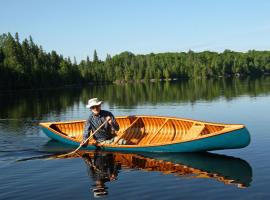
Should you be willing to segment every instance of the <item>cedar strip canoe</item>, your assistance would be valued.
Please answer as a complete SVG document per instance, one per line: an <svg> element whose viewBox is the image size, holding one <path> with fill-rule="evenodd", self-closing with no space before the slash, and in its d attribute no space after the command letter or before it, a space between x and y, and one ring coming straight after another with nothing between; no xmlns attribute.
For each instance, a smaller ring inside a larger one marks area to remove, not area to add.
<svg viewBox="0 0 270 200"><path fill-rule="evenodd" d="M153 116L122 116L118 117L115 117L120 126L120 130L116 133L119 139L122 138L128 141L126 145L112 144L96 145L93 138L90 140L88 145L85 149L92 150L98 148L111 151L153 152L192 152L241 148L246 147L250 142L250 134L244 125L236 124L230 124L212 123L188 119L171 117ZM79 121L55 122L40 123L43 130L48 137L63 143L75 146L78 146L82 140L85 120Z"/></svg>

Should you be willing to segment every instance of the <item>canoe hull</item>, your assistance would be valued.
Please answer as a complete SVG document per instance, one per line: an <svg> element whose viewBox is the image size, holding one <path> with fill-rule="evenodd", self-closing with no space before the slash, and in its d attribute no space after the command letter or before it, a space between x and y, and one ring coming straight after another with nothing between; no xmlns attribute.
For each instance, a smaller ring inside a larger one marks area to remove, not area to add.
<svg viewBox="0 0 270 200"><path fill-rule="evenodd" d="M148 152L196 152L216 150L231 149L242 148L247 146L250 142L250 135L247 129L245 127L235 130L222 134L213 136L190 141L162 145L152 146L134 146L130 145L108 146L99 146L89 145L82 149L92 150L97 149L102 149L110 151ZM79 143L60 136L56 134L52 131L44 127L42 127L45 134L49 137L62 143L68 144L74 146L78 146Z"/></svg>

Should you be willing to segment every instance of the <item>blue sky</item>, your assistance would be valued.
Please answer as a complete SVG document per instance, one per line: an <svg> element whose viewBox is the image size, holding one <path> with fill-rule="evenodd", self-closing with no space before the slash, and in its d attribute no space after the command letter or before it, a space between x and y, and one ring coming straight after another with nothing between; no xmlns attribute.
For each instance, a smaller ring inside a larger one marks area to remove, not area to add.
<svg viewBox="0 0 270 200"><path fill-rule="evenodd" d="M21 39L32 36L35 43L41 45L46 52L54 50L65 56L75 57L79 61L89 55L91 59L95 48L99 57L104 59L107 53L113 55L126 51L130 51L136 54L141 54L165 52L176 52L192 50L197 52L207 50L222 52L225 48L237 51L246 51L250 49L263 50L270 50L270 0L225 0L221 1L215 0L64 0L0 0L0 34L9 32L13 33L18 32Z"/></svg>

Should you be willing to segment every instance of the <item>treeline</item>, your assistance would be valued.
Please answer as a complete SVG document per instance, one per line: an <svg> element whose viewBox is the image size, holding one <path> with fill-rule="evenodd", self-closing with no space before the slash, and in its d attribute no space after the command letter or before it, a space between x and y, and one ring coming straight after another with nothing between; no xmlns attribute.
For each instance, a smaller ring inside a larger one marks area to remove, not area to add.
<svg viewBox="0 0 270 200"><path fill-rule="evenodd" d="M0 35L0 89L27 88L47 87L74 84L82 84L104 82L120 82L143 81L166 79L185 79L201 77L206 77L249 76L256 76L270 73L270 51L257 51L253 50L246 53L236 52L226 50L222 53L206 51L198 53L192 51L177 53L167 53L140 55L135 55L130 52L124 52L118 55L113 56L107 55L106 60L101 62L95 50L92 61L89 57L77 64L76 59L65 58L54 51L48 53L43 50L42 47L34 43L31 36L21 42L17 32L14 37L9 33Z"/></svg>
<svg viewBox="0 0 270 200"><path fill-rule="evenodd" d="M69 58L65 58L61 55L59 55L54 51L47 53L41 47L34 43L31 36L20 43L18 33L16 33L14 38L10 33L0 35L0 79L1 89L10 88L30 88L52 86L64 84L71 84L80 82L80 73L76 64L73 64Z"/></svg>

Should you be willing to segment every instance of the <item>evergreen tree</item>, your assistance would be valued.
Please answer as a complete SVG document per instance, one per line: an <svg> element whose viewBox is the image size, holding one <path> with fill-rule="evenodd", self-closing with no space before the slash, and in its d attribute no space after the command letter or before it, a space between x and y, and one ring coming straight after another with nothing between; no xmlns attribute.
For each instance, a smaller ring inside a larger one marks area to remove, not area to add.
<svg viewBox="0 0 270 200"><path fill-rule="evenodd" d="M98 51L94 50L93 61L94 62L98 62L99 61L98 57L97 52Z"/></svg>
<svg viewBox="0 0 270 200"><path fill-rule="evenodd" d="M17 32L14 37L9 33L0 35L0 89L20 88L43 87L60 86L66 84L73 84L93 82L103 82L126 81L160 79L164 79L168 80L174 78L180 79L184 78L234 76L255 76L270 73L270 51L259 51L251 50L245 53L226 50L222 53L219 53L207 51L196 53L192 51L176 53L165 53L141 55L135 55L130 52L123 52L114 56L107 55L105 61L100 61L95 49L92 63L88 56L78 64L75 57L72 64L70 57L66 58L54 51L47 53L39 45L35 44L31 36L27 39L21 41Z"/></svg>

